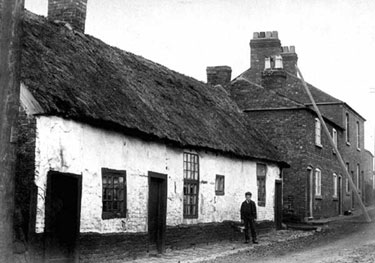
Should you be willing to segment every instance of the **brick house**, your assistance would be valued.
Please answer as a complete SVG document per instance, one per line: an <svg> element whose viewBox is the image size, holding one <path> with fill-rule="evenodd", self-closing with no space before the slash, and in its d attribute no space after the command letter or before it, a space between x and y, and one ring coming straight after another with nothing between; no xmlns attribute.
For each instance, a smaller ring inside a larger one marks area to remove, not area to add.
<svg viewBox="0 0 375 263"><path fill-rule="evenodd" d="M249 122L255 127L261 128L284 155L291 167L283 172L283 203L286 215L297 217L299 221L311 218L328 217L342 214L344 211L359 207L354 201L354 196L349 187L347 180L342 175L335 153L331 147L308 97L304 90L295 68L298 58L294 46L282 47L276 31L272 32L256 32L250 42L251 52L250 68L228 83L223 83L233 98L246 115ZM334 139L356 185L362 190L364 172L368 169L363 159L364 148L364 123L365 119L346 103L309 84L311 93L322 113L331 135ZM219 67L217 74L226 74Z"/></svg>
<svg viewBox="0 0 375 263"><path fill-rule="evenodd" d="M239 222L239 207L246 191L251 191L258 202L258 220L272 222L275 218L275 205L281 204L281 188L280 177L282 168L287 166L277 150L264 134L248 125L243 115L224 89L205 84L141 57L108 45L84 32L86 0L66 1L49 0L49 19L25 11L23 27L21 82L21 103L16 197L17 213L16 226L17 238L29 245L32 260L39 263L42 257L48 261L59 258L87 262L100 262L134 256L149 251L162 251L167 247L187 246L201 242L213 241L233 237L234 233L230 222ZM279 199L274 198L278 189Z"/></svg>

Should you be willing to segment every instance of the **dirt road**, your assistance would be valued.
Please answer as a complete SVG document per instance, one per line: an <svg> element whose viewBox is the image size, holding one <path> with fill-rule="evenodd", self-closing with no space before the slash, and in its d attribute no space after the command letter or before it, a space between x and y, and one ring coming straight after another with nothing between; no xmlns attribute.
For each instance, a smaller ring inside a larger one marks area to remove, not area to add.
<svg viewBox="0 0 375 263"><path fill-rule="evenodd" d="M372 223L364 223L362 218L349 218L329 224L326 230L313 236L304 238L294 241L266 248L250 250L249 252L234 255L224 258L216 259L215 262L222 263L233 262L237 263L248 262L262 262L269 263L273 262L284 263L302 262L310 263L314 262L323 263L340 262L338 263L361 262L375 262L375 220L373 219Z"/></svg>

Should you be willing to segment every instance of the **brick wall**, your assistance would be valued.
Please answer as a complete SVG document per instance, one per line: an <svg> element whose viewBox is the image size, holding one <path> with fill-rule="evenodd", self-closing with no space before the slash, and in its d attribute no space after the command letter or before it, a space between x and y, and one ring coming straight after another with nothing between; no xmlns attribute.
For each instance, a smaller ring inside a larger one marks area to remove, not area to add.
<svg viewBox="0 0 375 263"><path fill-rule="evenodd" d="M48 0L48 18L52 20L59 20L67 22L72 25L74 29L79 31L84 32L86 15L87 0Z"/></svg>
<svg viewBox="0 0 375 263"><path fill-rule="evenodd" d="M292 167L283 171L283 203L285 211L292 213L300 219L303 219L307 213L307 184L308 166L313 169L320 168L322 175L322 194L321 198L313 198L313 213L314 217L326 217L338 214L338 200L333 198L333 173L339 174L340 170L338 163L332 149L329 145L328 138L322 130L322 147L315 146L315 120L316 116L310 111L306 110L279 110L277 111L260 111L247 113L249 117L249 121L256 127L263 129L265 133L284 155L286 160ZM332 131L332 125L328 122L329 130Z"/></svg>

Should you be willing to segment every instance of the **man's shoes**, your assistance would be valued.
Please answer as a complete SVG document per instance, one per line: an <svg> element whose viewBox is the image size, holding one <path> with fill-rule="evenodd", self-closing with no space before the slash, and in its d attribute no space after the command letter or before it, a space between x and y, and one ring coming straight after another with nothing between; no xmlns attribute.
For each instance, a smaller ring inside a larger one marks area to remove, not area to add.
<svg viewBox="0 0 375 263"><path fill-rule="evenodd" d="M243 243L248 244L249 242L249 240L245 240L245 242Z"/></svg>
<svg viewBox="0 0 375 263"><path fill-rule="evenodd" d="M253 244L258 244L259 242L257 240L253 240Z"/></svg>

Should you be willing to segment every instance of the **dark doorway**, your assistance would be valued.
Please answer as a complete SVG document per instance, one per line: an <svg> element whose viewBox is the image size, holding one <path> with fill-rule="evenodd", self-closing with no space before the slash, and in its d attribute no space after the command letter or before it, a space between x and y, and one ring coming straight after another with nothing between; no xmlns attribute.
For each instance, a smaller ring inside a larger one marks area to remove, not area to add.
<svg viewBox="0 0 375 263"><path fill-rule="evenodd" d="M76 249L77 245L77 240L79 235L81 194L81 176L79 175L50 171L47 176L47 189L46 200L45 223L45 262L52 262L56 263L69 262L78 262L78 254Z"/></svg>
<svg viewBox="0 0 375 263"><path fill-rule="evenodd" d="M342 176L340 176L342 175L338 176L338 214L341 215L342 213Z"/></svg>
<svg viewBox="0 0 375 263"><path fill-rule="evenodd" d="M149 251L155 250L159 253L163 253L165 248L165 241L166 219L167 195L167 175L151 172L149 172L149 193L148 216L149 245Z"/></svg>
<svg viewBox="0 0 375 263"><path fill-rule="evenodd" d="M282 229L282 181L278 180L276 180L275 183L275 225L277 230Z"/></svg>

